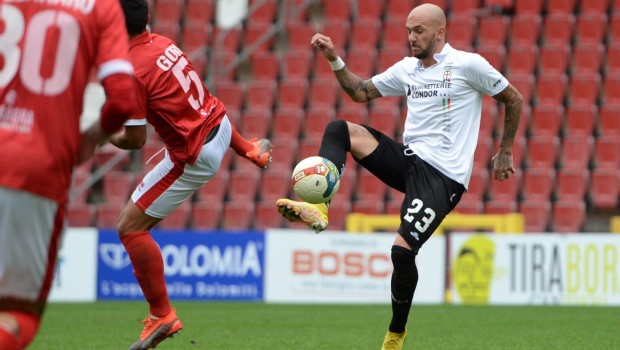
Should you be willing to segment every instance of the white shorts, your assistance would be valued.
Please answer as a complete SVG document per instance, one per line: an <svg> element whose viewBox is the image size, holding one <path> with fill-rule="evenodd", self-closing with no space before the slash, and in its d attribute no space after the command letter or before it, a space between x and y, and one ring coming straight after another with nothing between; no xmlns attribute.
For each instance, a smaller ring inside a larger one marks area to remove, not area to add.
<svg viewBox="0 0 620 350"><path fill-rule="evenodd" d="M0 187L0 301L4 299L14 299L41 304L45 303L50 290L61 238L64 231L65 206L46 198L35 195L29 192Z"/></svg>
<svg viewBox="0 0 620 350"><path fill-rule="evenodd" d="M148 173L132 194L131 198L138 208L148 215L155 218L165 218L206 183L214 177L218 171L223 158L230 145L232 131L229 119L225 116L222 120L218 131L212 140L203 145L197 160L193 166L189 164L181 165L175 164L170 158L168 151L165 152L165 158Z"/></svg>

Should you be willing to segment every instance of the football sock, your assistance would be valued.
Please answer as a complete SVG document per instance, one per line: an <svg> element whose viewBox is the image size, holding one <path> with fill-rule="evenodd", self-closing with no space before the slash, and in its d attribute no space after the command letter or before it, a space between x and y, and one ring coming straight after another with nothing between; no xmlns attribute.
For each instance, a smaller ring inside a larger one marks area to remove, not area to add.
<svg viewBox="0 0 620 350"><path fill-rule="evenodd" d="M244 138L236 129L235 127L231 125L231 130L232 132L230 146L239 156L245 157L245 154L251 151L254 147L252 143Z"/></svg>
<svg viewBox="0 0 620 350"><path fill-rule="evenodd" d="M0 328L0 349L7 350L20 350L19 344L17 336L8 330L1 327Z"/></svg>
<svg viewBox="0 0 620 350"><path fill-rule="evenodd" d="M393 263L394 269L391 280L392 308L392 317L389 329L390 332L399 333L404 332L410 310L414 293L418 280L418 271L415 262L415 253L403 247L397 246L392 246L391 258Z"/></svg>
<svg viewBox="0 0 620 350"><path fill-rule="evenodd" d="M341 176L345 168L347 153L351 148L349 132L347 122L343 120L336 120L330 122L327 126L323 134L321 145L319 151L319 156L326 158L335 164Z"/></svg>
<svg viewBox="0 0 620 350"><path fill-rule="evenodd" d="M150 314L159 317L166 317L172 310L169 301L165 281L163 259L160 249L147 230L142 232L135 232L122 236L121 240L128 254L134 270L134 274L150 306Z"/></svg>
<svg viewBox="0 0 620 350"><path fill-rule="evenodd" d="M39 328L40 320L40 316L32 314L14 311L8 312L13 315L17 320L19 326L18 339L19 344L20 348L25 348L31 343L35 336Z"/></svg>

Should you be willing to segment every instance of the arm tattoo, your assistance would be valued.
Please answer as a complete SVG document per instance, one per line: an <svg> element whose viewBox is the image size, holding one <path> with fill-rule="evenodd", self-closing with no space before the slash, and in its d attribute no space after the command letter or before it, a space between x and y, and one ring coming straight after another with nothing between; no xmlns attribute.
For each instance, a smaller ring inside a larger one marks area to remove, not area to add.
<svg viewBox="0 0 620 350"><path fill-rule="evenodd" d="M500 148L505 149L509 149L512 147L519 124L523 99L521 95L517 89L512 85L510 85L498 94L492 97L495 99L505 104L504 128Z"/></svg>
<svg viewBox="0 0 620 350"><path fill-rule="evenodd" d="M382 96L370 79L366 80L363 80L352 72L345 66L345 68L334 72L343 90L356 102L366 102Z"/></svg>

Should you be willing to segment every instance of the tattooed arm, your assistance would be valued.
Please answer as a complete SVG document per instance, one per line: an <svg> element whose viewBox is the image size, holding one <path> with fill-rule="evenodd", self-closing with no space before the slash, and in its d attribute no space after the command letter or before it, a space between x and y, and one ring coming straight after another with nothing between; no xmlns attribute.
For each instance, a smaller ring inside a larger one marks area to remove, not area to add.
<svg viewBox="0 0 620 350"><path fill-rule="evenodd" d="M334 71L335 75L344 91L356 102L366 102L382 96L370 79L366 80L363 80L352 72L345 66L345 67ZM311 41L311 45L322 52L324 57L330 62L338 61L339 57L330 38L322 34L318 33L313 36Z"/></svg>
<svg viewBox="0 0 620 350"><path fill-rule="evenodd" d="M513 85L510 85L501 92L493 97L495 99L505 104L504 129L498 153L493 158L494 175L495 179L502 181L509 178L510 173L515 173L512 156L512 149L519 124L521 109L523 101L521 95Z"/></svg>

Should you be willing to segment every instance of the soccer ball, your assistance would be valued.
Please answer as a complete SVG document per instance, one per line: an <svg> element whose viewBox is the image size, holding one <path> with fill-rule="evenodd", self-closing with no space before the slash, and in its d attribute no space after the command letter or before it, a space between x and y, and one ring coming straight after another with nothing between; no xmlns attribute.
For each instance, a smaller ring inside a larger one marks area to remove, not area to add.
<svg viewBox="0 0 620 350"><path fill-rule="evenodd" d="M339 171L334 163L327 159L319 156L313 156L304 159L295 166L292 176L292 186L295 192L303 201L314 204L324 203L330 200L338 190L340 181Z"/></svg>

